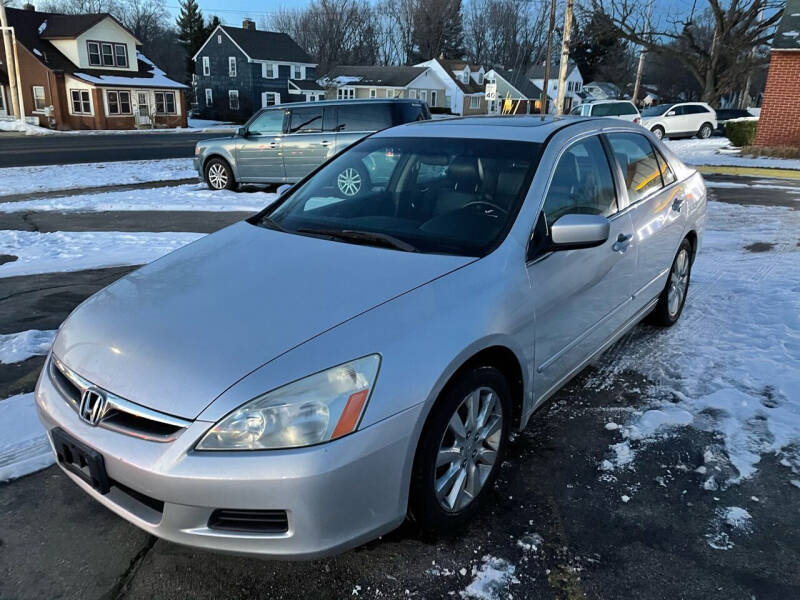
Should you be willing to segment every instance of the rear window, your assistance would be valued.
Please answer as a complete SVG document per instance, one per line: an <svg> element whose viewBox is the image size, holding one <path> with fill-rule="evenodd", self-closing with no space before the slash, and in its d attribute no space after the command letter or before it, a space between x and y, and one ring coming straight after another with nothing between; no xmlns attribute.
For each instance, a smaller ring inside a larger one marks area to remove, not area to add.
<svg viewBox="0 0 800 600"><path fill-rule="evenodd" d="M404 102L393 104L394 112L394 124L396 125L423 120L428 120L432 117L430 111L426 103L420 102Z"/></svg>
<svg viewBox="0 0 800 600"><path fill-rule="evenodd" d="M612 103L605 103L594 105L592 112L593 116L615 116L637 114L635 107L631 103L625 102L616 102Z"/></svg>

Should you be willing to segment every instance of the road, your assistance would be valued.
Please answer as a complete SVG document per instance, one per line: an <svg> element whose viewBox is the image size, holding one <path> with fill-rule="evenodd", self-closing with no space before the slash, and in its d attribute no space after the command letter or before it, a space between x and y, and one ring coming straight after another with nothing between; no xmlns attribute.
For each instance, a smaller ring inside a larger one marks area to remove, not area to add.
<svg viewBox="0 0 800 600"><path fill-rule="evenodd" d="M591 384L609 363L588 367L538 411L525 431L515 437L485 509L468 527L449 536L429 537L408 523L383 538L339 556L314 562L288 563L212 554L154 539L90 499L55 466L0 486L0 598L174 599L193 598L418 598L462 598L489 555L514 566L513 576L498 580L482 598L524 598L548 600L614 599L800 599L800 490L789 483L788 467L774 454L763 454L755 476L716 491L704 487L707 449L720 445L713 432L687 427L638 449L635 466L608 473L597 470L619 433L605 426L643 408L656 383L633 371L621 372L607 388ZM32 329L55 329L77 303L130 271L131 266L0 279L0 334ZM130 212L7 215L0 229L93 230L101 226L125 231L212 230L244 216L240 214ZM709 178L713 200L761 211L775 209L775 232L800 203L800 189L749 188L742 178ZM707 543L714 512L725 506L747 507L755 527L748 533L730 531L731 547L719 550ZM45 358L34 357L20 363L0 364L0 398L31 391ZM641 324L608 352L606 360L659 334L654 328ZM746 246L743 261L778 254L765 236L762 247ZM800 242L782 249L784 258L800 251Z"/></svg>
<svg viewBox="0 0 800 600"><path fill-rule="evenodd" d="M95 134L59 134L48 136L24 136L0 134L0 168L5 167L133 160L163 159L189 157L193 156L195 144L198 140L227 136L230 132L182 133L163 133Z"/></svg>

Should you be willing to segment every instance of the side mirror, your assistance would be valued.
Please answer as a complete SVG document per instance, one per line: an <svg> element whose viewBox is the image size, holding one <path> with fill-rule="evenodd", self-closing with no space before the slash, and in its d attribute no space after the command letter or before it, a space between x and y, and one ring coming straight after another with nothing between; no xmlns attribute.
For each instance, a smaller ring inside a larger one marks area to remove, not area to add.
<svg viewBox="0 0 800 600"><path fill-rule="evenodd" d="M608 240L610 229L610 224L607 218L599 215L581 214L567 214L558 219L550 228L550 245L549 250L554 251L588 248L599 246Z"/></svg>
<svg viewBox="0 0 800 600"><path fill-rule="evenodd" d="M676 113L673 109L672 111L668 111L665 116L670 117L675 116L676 114Z"/></svg>
<svg viewBox="0 0 800 600"><path fill-rule="evenodd" d="M245 138L249 136L248 131L246 127L239 127L237 131L237 136Z"/></svg>
<svg viewBox="0 0 800 600"><path fill-rule="evenodd" d="M280 186L279 186L276 191L278 197L282 196L291 189L292 185L290 184L284 184Z"/></svg>

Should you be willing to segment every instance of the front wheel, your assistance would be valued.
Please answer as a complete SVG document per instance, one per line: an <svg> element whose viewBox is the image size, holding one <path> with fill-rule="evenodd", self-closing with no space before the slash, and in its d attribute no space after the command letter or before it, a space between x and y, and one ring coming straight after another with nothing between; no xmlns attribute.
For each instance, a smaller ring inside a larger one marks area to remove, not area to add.
<svg viewBox="0 0 800 600"><path fill-rule="evenodd" d="M431 531L448 531L463 524L472 517L495 478L505 450L511 418L511 403L508 383L500 371L491 366L482 366L464 373L445 390L430 414L422 433L415 460L410 499L411 515L424 529Z"/></svg>
<svg viewBox="0 0 800 600"><path fill-rule="evenodd" d="M673 325L678 321L685 304L691 273L691 243L685 238L681 244L675 257L664 288L659 298L656 306L649 318L650 322L656 325L668 327Z"/></svg>
<svg viewBox="0 0 800 600"><path fill-rule="evenodd" d="M709 123L704 123L701 127L698 132L697 137L700 139L706 139L710 138L713 132L713 129Z"/></svg>
<svg viewBox="0 0 800 600"><path fill-rule="evenodd" d="M205 170L205 178L208 185L212 190L224 190L222 189L233 190L235 187L235 181L232 170L225 160L218 158L213 158L207 162Z"/></svg>
<svg viewBox="0 0 800 600"><path fill-rule="evenodd" d="M657 139L662 140L665 134L665 132L663 128L659 126L655 126L651 131L655 136Z"/></svg>

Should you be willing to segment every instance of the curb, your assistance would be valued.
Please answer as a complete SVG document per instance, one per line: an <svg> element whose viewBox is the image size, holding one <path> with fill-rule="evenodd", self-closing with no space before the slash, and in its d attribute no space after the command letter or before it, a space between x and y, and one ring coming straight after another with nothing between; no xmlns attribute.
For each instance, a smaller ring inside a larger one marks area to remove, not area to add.
<svg viewBox="0 0 800 600"><path fill-rule="evenodd" d="M760 167L719 166L713 165L693 165L698 171L704 174L733 175L738 176L761 177L766 177L780 179L800 180L800 170L787 169L783 168Z"/></svg>

